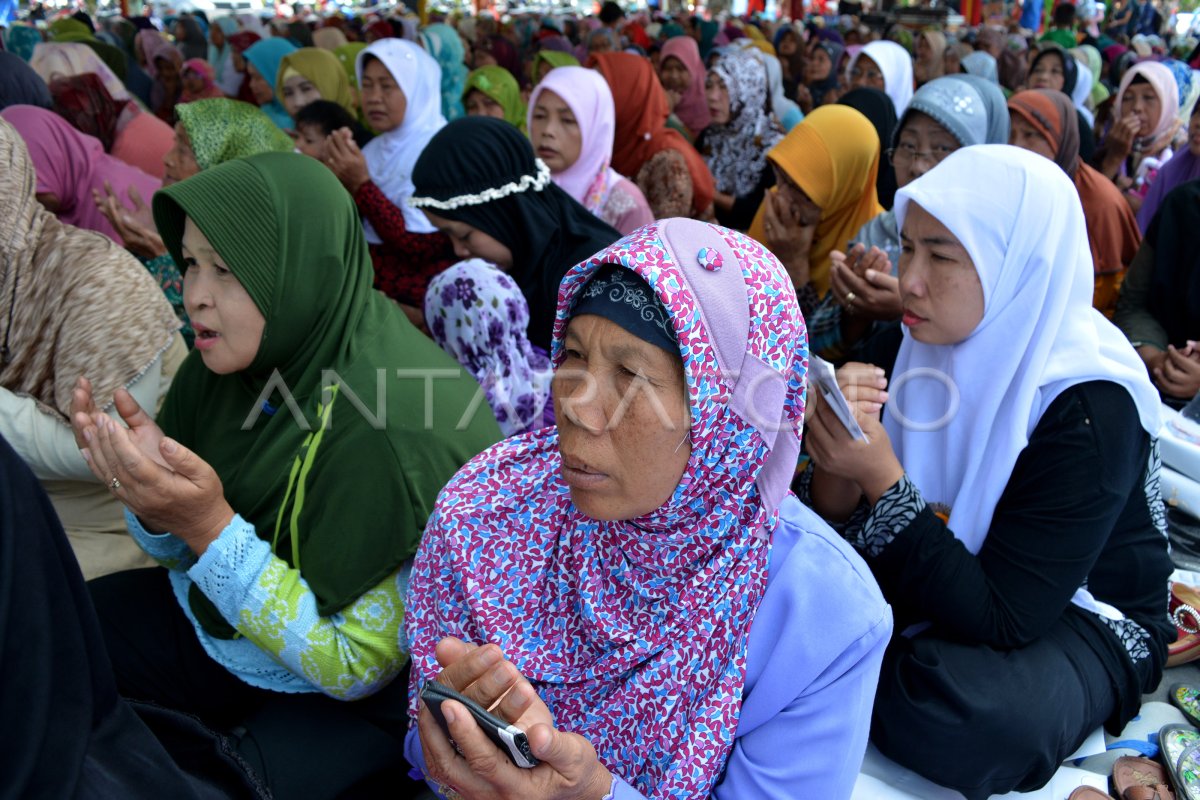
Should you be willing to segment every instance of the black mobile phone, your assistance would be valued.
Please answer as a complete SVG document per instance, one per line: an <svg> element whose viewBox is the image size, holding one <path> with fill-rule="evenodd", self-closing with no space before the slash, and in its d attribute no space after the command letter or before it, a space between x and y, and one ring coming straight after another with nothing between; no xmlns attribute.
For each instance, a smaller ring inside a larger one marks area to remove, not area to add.
<svg viewBox="0 0 1200 800"><path fill-rule="evenodd" d="M441 705L444 700L451 699L457 701L467 708L474 718L477 724L494 744L507 754L514 764L522 768L534 768L540 763L532 753L526 734L515 726L490 713L480 705L447 686L437 681L427 681L422 688L420 697L446 735L452 739L448 724L441 710Z"/></svg>

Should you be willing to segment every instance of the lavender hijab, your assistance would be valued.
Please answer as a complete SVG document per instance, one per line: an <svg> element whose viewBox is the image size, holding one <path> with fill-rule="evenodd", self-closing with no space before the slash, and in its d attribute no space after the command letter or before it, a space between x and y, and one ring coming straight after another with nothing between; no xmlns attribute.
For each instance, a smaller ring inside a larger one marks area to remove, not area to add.
<svg viewBox="0 0 1200 800"><path fill-rule="evenodd" d="M670 315L686 377L691 453L677 489L660 508L635 520L597 521L577 510L562 476L557 427L509 438L471 460L444 489L426 527L410 583L407 624L414 687L439 673L433 649L442 637L454 635L473 642L496 642L545 700L558 727L587 736L604 764L650 798L707 797L723 772L741 713L749 629L766 588L769 542L798 459L808 358L806 331L789 277L775 258L755 241L732 231L693 220L673 219L647 225L568 271L559 292L552 361L563 364L563 338L578 295L602 265L620 265L646 280Z"/></svg>

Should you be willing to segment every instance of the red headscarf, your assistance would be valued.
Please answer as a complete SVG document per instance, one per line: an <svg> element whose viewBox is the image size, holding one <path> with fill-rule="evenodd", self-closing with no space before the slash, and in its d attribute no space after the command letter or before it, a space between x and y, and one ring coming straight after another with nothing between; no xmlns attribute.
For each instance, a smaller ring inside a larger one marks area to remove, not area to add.
<svg viewBox="0 0 1200 800"><path fill-rule="evenodd" d="M52 97L54 111L69 122L76 130L95 137L100 140L106 153L111 153L116 136L118 119L130 100L115 101L99 77L93 72L54 79L49 86Z"/></svg>
<svg viewBox="0 0 1200 800"><path fill-rule="evenodd" d="M612 91L616 115L616 123L612 167L632 180L646 161L662 150L674 149L684 157L693 185L693 210L697 215L705 212L713 200L714 186L711 173L700 155L680 133L665 126L670 112L667 97L649 61L639 56L626 53L600 53L592 56L587 65L596 69L603 75Z"/></svg>

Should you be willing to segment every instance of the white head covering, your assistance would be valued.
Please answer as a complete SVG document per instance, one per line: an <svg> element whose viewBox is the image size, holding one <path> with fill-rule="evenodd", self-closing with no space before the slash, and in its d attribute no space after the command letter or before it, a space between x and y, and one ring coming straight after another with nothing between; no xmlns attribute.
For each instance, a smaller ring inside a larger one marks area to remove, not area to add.
<svg viewBox="0 0 1200 800"><path fill-rule="evenodd" d="M607 190L621 177L610 169L615 131L615 107L609 85L599 71L573 66L552 69L535 89L529 100L527 112L527 130L532 130L534 109L538 99L543 91L550 90L560 97L573 112L581 137L579 156L569 168L552 175L552 181L595 214L602 207L607 196Z"/></svg>
<svg viewBox="0 0 1200 800"><path fill-rule="evenodd" d="M784 128L785 133L791 130L782 122L793 108L799 113L799 105L787 98L783 82L782 66L778 58L770 55L753 46L751 38L738 39L737 43L748 42L743 47L760 60L766 68L768 92L771 98L771 106L773 114ZM793 121L792 128L797 123ZM801 111L800 118L804 117Z"/></svg>
<svg viewBox="0 0 1200 800"><path fill-rule="evenodd" d="M430 233L436 230L421 211L408 207L407 200L414 191L411 175L416 161L433 135L446 124L441 108L441 71L436 61L417 44L397 38L385 38L373 43L359 53L356 60L357 84L362 85L364 60L372 56L380 60L389 71L405 95L407 103L404 119L401 125L376 137L364 147L363 151L372 180L389 199L402 211L408 231L415 233ZM382 241L368 221L364 221L366 239L374 245Z"/></svg>
<svg viewBox="0 0 1200 800"><path fill-rule="evenodd" d="M265 25L261 17L256 14L250 13L237 14L237 19L241 24L243 30L249 32L254 33L263 38L268 38L270 34Z"/></svg>
<svg viewBox="0 0 1200 800"><path fill-rule="evenodd" d="M902 118L914 93L913 64L911 55L898 43L888 40L871 41L863 47L850 63L848 69L852 70L860 56L866 55L878 65L884 76L885 92L892 100L895 107L897 119Z"/></svg>
<svg viewBox="0 0 1200 800"><path fill-rule="evenodd" d="M1161 424L1159 396L1127 338L1092 306L1094 274L1083 213L1074 184L1052 161L1009 145L978 145L958 150L925 175L897 192L895 206L898 227L903 228L910 201L918 204L948 228L965 247L979 273L984 293L984 318L969 337L954 345L930 345L916 341L907 331L896 363L884 423L901 464L927 501L950 506L949 528L971 553L978 553L989 531L994 510L1008 482L1017 459L1048 406L1063 390L1086 381L1105 380L1124 386L1135 401L1143 429L1156 437ZM1072 602L1108 615L1120 613L1096 601L1081 588Z"/></svg>
<svg viewBox="0 0 1200 800"><path fill-rule="evenodd" d="M1094 77L1088 65L1076 60L1078 67L1078 76L1072 92L1072 102L1075 107L1084 117L1090 125L1094 125L1094 116L1092 110L1087 107L1090 98ZM1072 57L1070 54L1065 57Z"/></svg>

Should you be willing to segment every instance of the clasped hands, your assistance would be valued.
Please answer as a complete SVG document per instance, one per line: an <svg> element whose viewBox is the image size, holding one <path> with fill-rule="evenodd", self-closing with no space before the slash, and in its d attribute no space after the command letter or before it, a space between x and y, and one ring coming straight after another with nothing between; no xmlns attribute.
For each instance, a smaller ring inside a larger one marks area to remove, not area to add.
<svg viewBox="0 0 1200 800"><path fill-rule="evenodd" d="M422 703L418 716L418 730L424 755L426 777L467 800L599 800L611 790L612 774L598 761L595 749L585 737L555 729L551 712L527 680L493 643L480 647L449 636L438 642L435 655L442 669L436 679L526 732L532 751L541 763L532 769L517 768L480 728L467 709L457 702L447 699L441 706L457 750L441 729L430 711Z"/></svg>

